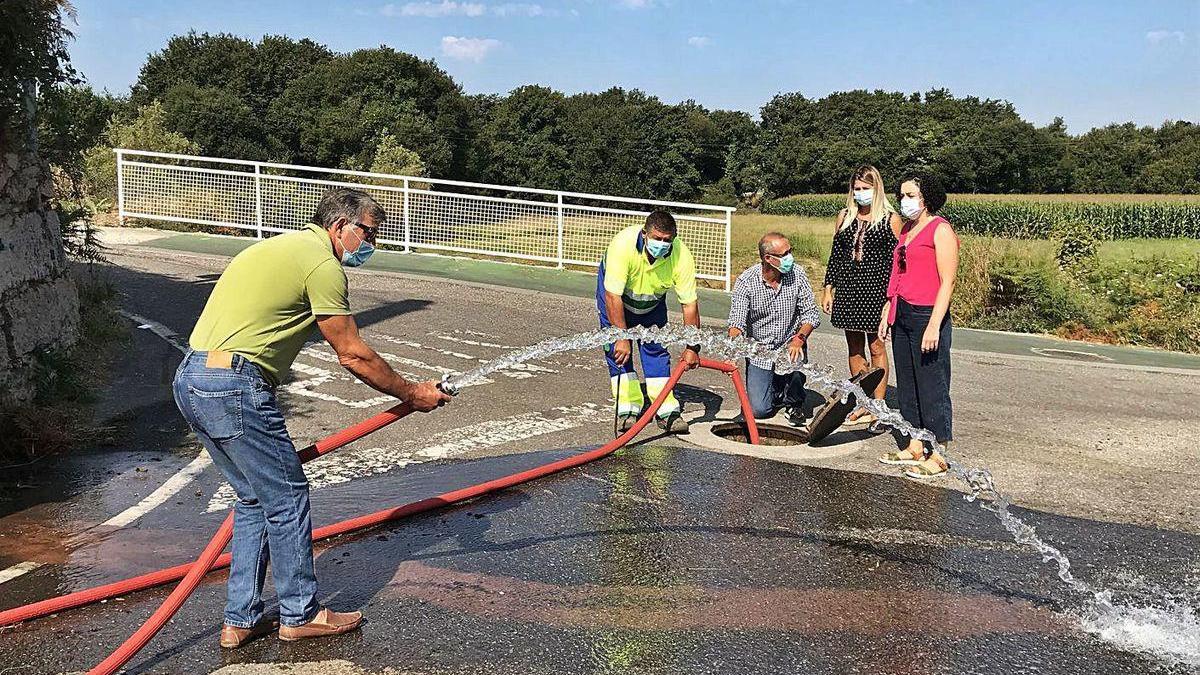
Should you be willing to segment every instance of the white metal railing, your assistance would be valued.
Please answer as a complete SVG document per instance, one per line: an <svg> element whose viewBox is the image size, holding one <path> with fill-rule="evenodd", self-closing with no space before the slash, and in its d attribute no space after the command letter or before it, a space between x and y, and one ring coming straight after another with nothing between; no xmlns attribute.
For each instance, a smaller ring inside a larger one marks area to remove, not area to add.
<svg viewBox="0 0 1200 675"><path fill-rule="evenodd" d="M219 226L253 231L257 236L300 229L309 222L322 193L331 186L350 186L370 193L390 215L381 230L378 242L401 247L406 251L457 252L522 261L597 266L612 236L625 227L644 222L646 208L672 210L679 224L680 236L696 258L698 277L719 281L729 291L731 219L734 208L708 205L498 185L307 166L121 149L116 149L119 217Z"/></svg>

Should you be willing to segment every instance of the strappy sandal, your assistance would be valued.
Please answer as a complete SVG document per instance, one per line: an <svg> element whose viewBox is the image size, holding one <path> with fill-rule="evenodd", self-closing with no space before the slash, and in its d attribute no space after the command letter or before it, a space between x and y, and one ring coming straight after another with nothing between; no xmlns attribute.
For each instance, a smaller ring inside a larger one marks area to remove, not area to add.
<svg viewBox="0 0 1200 675"><path fill-rule="evenodd" d="M878 421L877 416L872 413L868 412L855 419L849 419L841 426L846 427L854 427L873 424Z"/></svg>
<svg viewBox="0 0 1200 675"><path fill-rule="evenodd" d="M910 478L920 480L925 480L941 476L947 473L948 468L931 457L928 459L905 470L904 475Z"/></svg>
<svg viewBox="0 0 1200 675"><path fill-rule="evenodd" d="M878 461L884 464L891 465L916 466L921 464L924 460L922 455L915 456L906 448L902 450L889 452L879 457Z"/></svg>

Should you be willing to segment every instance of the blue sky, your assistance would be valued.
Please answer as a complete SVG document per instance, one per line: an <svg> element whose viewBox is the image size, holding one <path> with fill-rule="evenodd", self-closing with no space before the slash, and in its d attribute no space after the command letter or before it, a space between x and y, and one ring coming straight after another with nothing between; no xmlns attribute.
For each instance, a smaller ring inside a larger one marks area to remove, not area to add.
<svg viewBox="0 0 1200 675"><path fill-rule="evenodd" d="M1074 133L1119 120L1156 125L1167 119L1200 120L1200 0L1065 0L1057 1L843 0L839 2L788 0L544 0L517 3L498 0L353 1L349 2L190 0L131 2L124 0L76 0L79 23L71 51L75 64L93 85L121 94L133 83L147 54L160 50L170 35L188 31L227 32L255 39L267 33L309 37L340 52L383 44L435 60L470 93L505 92L523 84L538 83L568 92L601 90L614 85L642 89L670 102L692 98L709 107L756 111L777 92L800 91L810 98L854 88L918 91L944 86L955 94L1008 99L1025 118L1042 125L1060 114Z"/></svg>

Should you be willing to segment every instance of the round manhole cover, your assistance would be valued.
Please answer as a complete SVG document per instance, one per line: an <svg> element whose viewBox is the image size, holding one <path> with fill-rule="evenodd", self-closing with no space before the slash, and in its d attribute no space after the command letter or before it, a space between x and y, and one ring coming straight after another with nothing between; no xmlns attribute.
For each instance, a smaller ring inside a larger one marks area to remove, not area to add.
<svg viewBox="0 0 1200 675"><path fill-rule="evenodd" d="M757 427L759 435L759 445L770 446L792 446L805 444L809 437L805 430L779 425L758 423ZM711 429L712 434L723 439L739 443L750 443L746 424L739 421L714 424Z"/></svg>
<svg viewBox="0 0 1200 675"><path fill-rule="evenodd" d="M1046 357L1082 361L1094 361L1103 362L1112 361L1112 359L1097 353L1084 351L1050 348L1043 348L1031 347L1031 351L1035 353Z"/></svg>

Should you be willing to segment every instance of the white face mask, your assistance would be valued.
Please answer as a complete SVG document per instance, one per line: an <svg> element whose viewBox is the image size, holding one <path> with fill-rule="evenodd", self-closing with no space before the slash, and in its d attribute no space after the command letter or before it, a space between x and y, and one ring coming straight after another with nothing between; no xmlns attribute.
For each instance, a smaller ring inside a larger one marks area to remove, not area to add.
<svg viewBox="0 0 1200 675"><path fill-rule="evenodd" d="M922 210L919 199L912 197L903 197L900 202L900 214L906 219L911 220L917 217Z"/></svg>
<svg viewBox="0 0 1200 675"><path fill-rule="evenodd" d="M873 189L857 189L853 191L853 198L856 204L860 206L871 206L873 199Z"/></svg>

